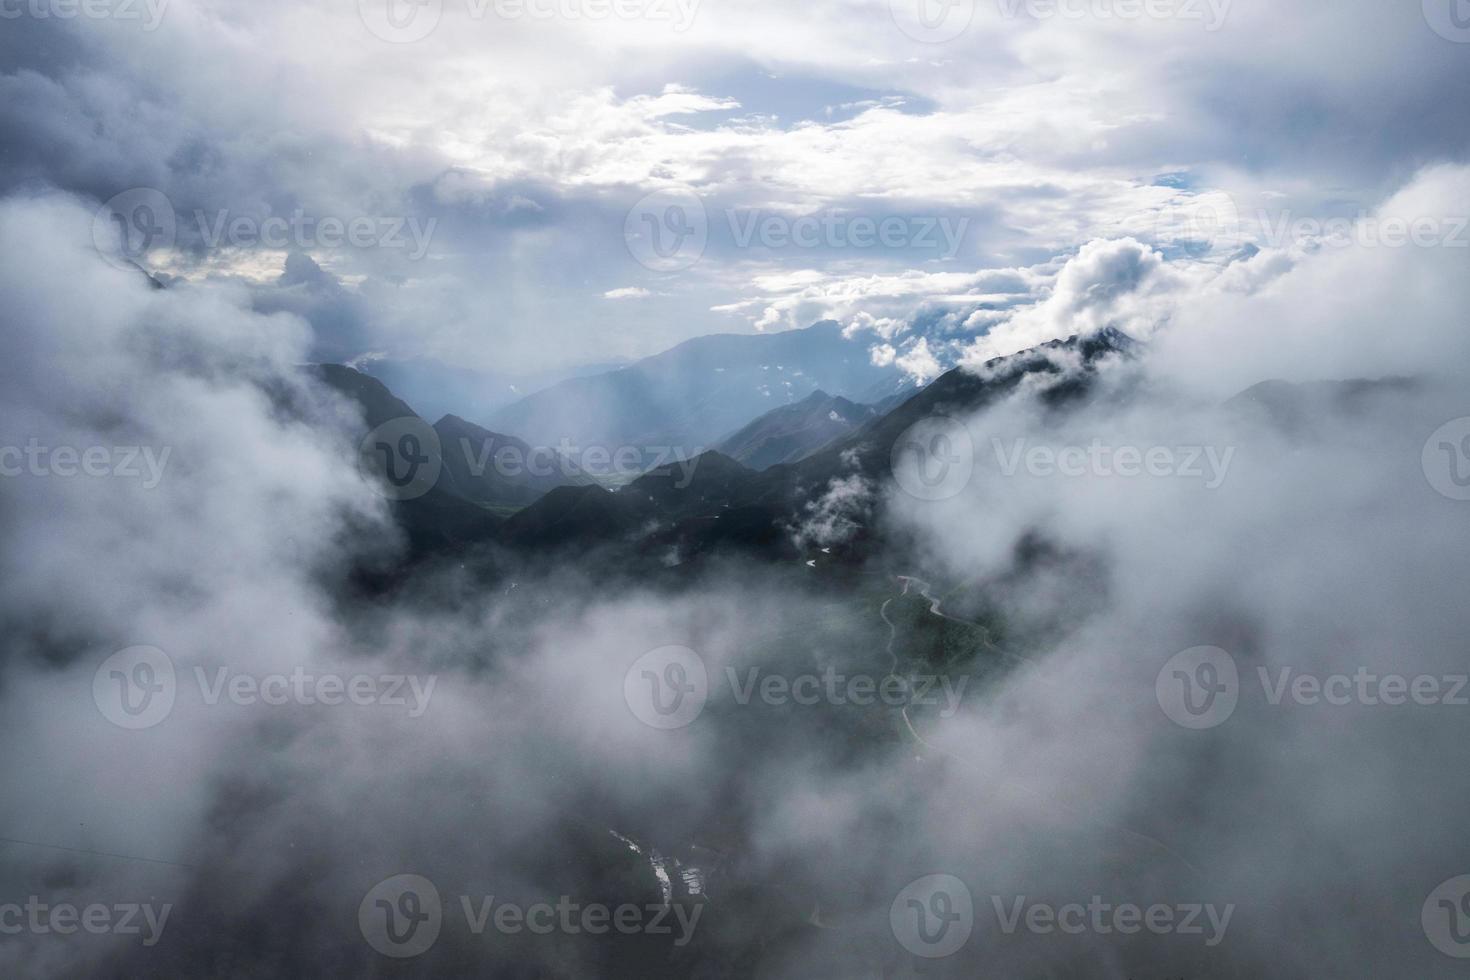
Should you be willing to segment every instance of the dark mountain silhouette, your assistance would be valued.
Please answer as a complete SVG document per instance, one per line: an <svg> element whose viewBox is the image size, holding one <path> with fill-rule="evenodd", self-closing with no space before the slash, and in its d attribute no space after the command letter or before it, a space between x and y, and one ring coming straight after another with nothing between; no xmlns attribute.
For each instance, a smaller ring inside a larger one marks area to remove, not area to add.
<svg viewBox="0 0 1470 980"><path fill-rule="evenodd" d="M717 449L751 469L762 470L776 464L797 462L877 415L879 411L872 406L860 405L839 396L833 396L819 390L799 402L772 410L719 442Z"/></svg>
<svg viewBox="0 0 1470 980"><path fill-rule="evenodd" d="M758 457L761 452L798 454L800 439L821 439L821 410L840 413L846 431L799 459L756 470L721 452L711 451L660 466L613 490L597 484L570 461L546 454L539 474L496 465L496 454L509 452L514 459L529 459L535 443L489 431L453 415L436 422L442 471L437 485L418 499L393 503L393 511L418 550L494 542L528 553L620 545L628 558L655 557L667 564L731 547L772 557L792 554L791 529L836 480L858 477L874 485L890 479L893 445L914 423L937 414L961 418L1010 393L1027 377L1051 378L1037 387L1042 403L1059 408L1086 395L1099 360L1129 353L1134 341L1114 330L1061 340L986 363L980 370L954 369L899 403L887 413L818 391L781 412L767 413L739 429L728 439ZM360 404L368 428L416 414L376 379L337 364L313 369L328 383ZM853 427L852 416L866 419Z"/></svg>
<svg viewBox="0 0 1470 980"><path fill-rule="evenodd" d="M421 553L495 539L500 530L502 519L472 499L469 492L460 488L450 467L443 465L438 481L421 496L408 500L392 500L389 505L396 521L407 535L413 552ZM379 381L342 365L322 364L310 369L330 387L351 399L360 407L364 423L360 432L353 432L354 445L374 429L395 419L419 418L410 407ZM425 452L435 453L433 446L425 446Z"/></svg>
<svg viewBox="0 0 1470 980"><path fill-rule="evenodd" d="M555 488L586 485L595 482L580 471L576 462L562 456L552 447L533 447L522 440L487 430L454 415L446 415L432 426L439 437L446 471L450 474L456 492L472 502L500 507L519 508L530 504Z"/></svg>
<svg viewBox="0 0 1470 980"><path fill-rule="evenodd" d="M557 547L623 541L650 555L676 551L679 559L731 547L772 556L790 551L788 528L800 522L808 506L822 496L834 480L855 476L874 483L890 479L893 446L908 428L925 417L947 415L962 418L1014 391L1023 379L1037 374L1055 379L1040 388L1042 402L1059 408L1087 394L1096 365L1105 357L1127 355L1135 343L1120 332L1106 331L1086 337L1074 337L986 363L980 372L953 369L886 414L876 417L795 464L779 464L758 472L715 452L650 472L616 494L597 488L556 491L512 518L506 529L505 542L517 547Z"/></svg>

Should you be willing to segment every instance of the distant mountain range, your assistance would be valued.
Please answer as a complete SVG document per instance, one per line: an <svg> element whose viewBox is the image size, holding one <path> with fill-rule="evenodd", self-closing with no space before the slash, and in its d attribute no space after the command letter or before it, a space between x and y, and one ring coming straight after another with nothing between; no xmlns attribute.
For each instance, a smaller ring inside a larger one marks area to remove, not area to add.
<svg viewBox="0 0 1470 980"><path fill-rule="evenodd" d="M874 365L864 345L844 338L840 325L827 320L805 329L771 334L708 336L689 340L669 350L614 371L563 381L491 413L485 422L495 430L515 433L532 444L560 445L564 439L578 446L675 447L682 456L691 456L718 443L755 418L778 407L798 403L819 390L858 403L873 403L916 388L897 367Z"/></svg>
<svg viewBox="0 0 1470 980"><path fill-rule="evenodd" d="M819 390L798 402L773 409L724 439L715 447L718 451L751 469L762 470L777 464L797 462L879 414L879 410L873 406L857 404L843 397L830 395Z"/></svg>
<svg viewBox="0 0 1470 980"><path fill-rule="evenodd" d="M536 500L557 487L589 484L571 462L552 457L528 467L531 449L524 442L483 429L454 416L446 416L432 427L438 443L422 439L422 452L440 467L438 480L420 497L391 503L395 517L419 552L492 539L499 534L505 515ZM363 419L362 431L352 434L357 441L387 423L402 419L417 419L427 427L427 422L377 379L345 366L325 363L311 369L319 379L357 404Z"/></svg>
<svg viewBox="0 0 1470 980"><path fill-rule="evenodd" d="M496 411L523 398L567 379L604 373L618 368L618 364L598 364L547 372L520 374L482 371L451 365L432 358L415 358L409 359L364 357L349 364L357 370L378 379L403 399L418 407L426 418L438 418L452 414L473 419L487 419Z"/></svg>
<svg viewBox="0 0 1470 980"><path fill-rule="evenodd" d="M526 553L610 545L623 546L628 558L653 558L666 564L726 548L789 556L794 549L790 531L836 481L856 478L873 487L890 478L893 447L903 433L918 420L938 415L964 416L1005 395L1030 375L1055 378L1037 387L1042 401L1059 406L1087 392L1093 367L1103 356L1127 354L1134 342L1112 330L1056 342L990 362L978 373L956 368L909 397L891 395L878 406L866 406L820 391L746 422L720 444L753 465L718 450L663 464L616 489L600 485L570 460L535 448L540 442L499 434L449 414L433 425L443 472L430 492L392 506L419 554L442 547L491 542ZM392 419L418 416L378 380L337 364L314 368L329 385L360 403L367 431ZM540 468L499 465L498 453L522 460L539 451L544 458ZM1080 370L1062 369L1061 363L1081 364Z"/></svg>
<svg viewBox="0 0 1470 980"><path fill-rule="evenodd" d="M1043 402L1059 407L1088 392L1094 367L1104 357L1129 354L1135 342L1117 331L1108 330L1086 337L1074 337L989 362L979 374L955 368L886 413L878 414L794 463L780 463L758 472L719 452L710 451L682 465L669 465L648 473L617 493L597 486L558 489L517 514L507 523L503 540L521 548L587 547L617 542L646 557L679 562L727 548L791 557L796 553L788 528L799 523L837 480L857 478L874 487L891 478L893 445L920 419L941 415L963 417L1012 392L1028 376L1053 377L1053 382L1038 387ZM1059 361L1080 361L1081 370L1064 372Z"/></svg>

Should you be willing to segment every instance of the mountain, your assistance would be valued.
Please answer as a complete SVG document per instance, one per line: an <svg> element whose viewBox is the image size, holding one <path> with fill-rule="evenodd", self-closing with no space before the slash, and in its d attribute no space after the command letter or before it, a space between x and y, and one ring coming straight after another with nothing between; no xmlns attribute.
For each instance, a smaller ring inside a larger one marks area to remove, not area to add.
<svg viewBox="0 0 1470 980"><path fill-rule="evenodd" d="M616 371L561 382L493 413L486 419L493 429L514 433L535 444L560 445L564 439L578 446L673 447L681 457L692 457L774 407L796 403L820 390L858 402L880 400L910 385L898 368L874 365L862 344L845 339L838 323L826 321L805 329L772 334L706 336L697 338Z"/></svg>
<svg viewBox="0 0 1470 980"><path fill-rule="evenodd" d="M483 371L451 365L432 358L390 358L369 356L350 362L355 369L379 380L396 393L419 407L426 418L436 418L451 414L474 418L487 418L494 412L527 396L568 379L607 372L619 366L615 364L588 365L556 371L523 374Z"/></svg>
<svg viewBox="0 0 1470 980"><path fill-rule="evenodd" d="M389 505L396 521L408 536L413 551L420 554L443 548L490 540L498 535L502 522L500 517L472 499L473 491L468 492L459 486L451 467L445 465L442 450L436 451L430 442L422 446L426 455L438 460L442 467L437 481L418 497L404 500L390 500ZM355 443L382 425L398 419L414 419L429 428L405 401L400 399L379 381L343 365L321 364L309 369L329 387L348 397L359 406L363 419L362 430L352 434Z"/></svg>
<svg viewBox="0 0 1470 980"><path fill-rule="evenodd" d="M1334 380L1297 383L1275 380L1259 382L1228 400L1224 406L1238 416L1266 422L1282 434L1295 439L1313 438L1334 419L1360 417L1382 411L1385 400L1413 393L1419 384L1415 379L1390 377L1379 379Z"/></svg>
<svg viewBox="0 0 1470 980"><path fill-rule="evenodd" d="M432 426L439 437L444 468L458 494L475 503L504 508L524 507L557 487L589 485L595 481L580 471L575 461L567 459L550 448L534 448L520 439L487 430L454 415L446 415Z"/></svg>
<svg viewBox="0 0 1470 980"><path fill-rule="evenodd" d="M354 369L340 364L320 364L312 366L311 371L330 387L352 399L361 408L364 420L369 429L378 427L394 419L406 417L418 417L414 410L380 381Z"/></svg>
<svg viewBox="0 0 1470 980"><path fill-rule="evenodd" d="M801 499L837 478L858 474L868 480L886 481L892 474L892 451L902 434L922 419L938 416L962 418L1012 393L1022 381L1036 375L1055 379L1037 389L1042 404L1057 408L1082 397L1090 390L1097 363L1112 356L1129 356L1137 344L1124 333L1108 328L1096 333L1051 341L1028 350L990 360L977 370L955 367L888 412L877 417L796 464L775 466L757 475L745 493L764 499Z"/></svg>
<svg viewBox="0 0 1470 980"><path fill-rule="evenodd" d="M651 532L659 526L707 513L712 515L720 513L733 488L741 486L753 472L718 452L707 452L697 457L655 468L617 491L597 486L562 487L552 491L508 520L501 539L518 546L557 547L573 543L585 545L633 535L642 530Z"/></svg>
<svg viewBox="0 0 1470 980"><path fill-rule="evenodd" d="M621 540L648 554L671 555L676 562L728 547L774 556L791 554L789 527L801 523L835 480L858 477L870 485L891 479L893 446L919 420L941 414L961 418L1015 391L1023 380L1040 375L1054 379L1038 387L1038 397L1047 405L1059 409L1086 396L1097 364L1106 357L1128 355L1135 342L1115 330L1053 342L989 362L978 371L954 368L883 416L877 415L798 462L777 464L758 472L716 451L650 472L615 494L597 487L556 490L512 518L502 539L517 547L555 547Z"/></svg>
<svg viewBox="0 0 1470 980"><path fill-rule="evenodd" d="M654 468L616 491L602 487L567 459L547 455L536 473L528 465L535 443L490 431L451 414L440 419L422 450L427 453L437 444L441 471L436 483L416 499L392 502L393 512L418 552L493 541L527 553L621 543L623 558L654 558L666 566L729 548L775 557L795 556L790 528L804 521L836 480L859 478L867 486L890 479L893 445L915 421L937 415L963 417L1014 391L1025 378L1052 376L1036 388L1042 403L1058 408L1087 394L1095 365L1105 357L1127 353L1134 342L1113 330L1098 334L1056 341L987 363L977 371L955 368L907 399L887 398L881 409L815 390L803 399L742 426L721 444L741 447L751 458L782 453L797 458L758 470L721 451L708 451ZM378 380L338 364L314 367L319 377L360 404L368 430L393 419L410 418L427 427L411 408ZM822 422L844 430L827 440ZM814 452L797 444L826 439ZM494 510L520 508L504 520Z"/></svg>
<svg viewBox="0 0 1470 980"><path fill-rule="evenodd" d="M818 390L799 402L774 409L722 440L716 449L753 470L762 470L776 464L797 462L878 414L876 409Z"/></svg>

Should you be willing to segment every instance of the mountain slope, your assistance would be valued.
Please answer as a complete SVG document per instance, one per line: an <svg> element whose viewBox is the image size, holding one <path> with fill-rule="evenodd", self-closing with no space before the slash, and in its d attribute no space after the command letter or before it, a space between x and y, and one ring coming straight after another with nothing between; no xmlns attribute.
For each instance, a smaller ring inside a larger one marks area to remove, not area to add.
<svg viewBox="0 0 1470 980"><path fill-rule="evenodd" d="M716 449L753 470L762 470L776 464L797 462L879 414L872 406L859 405L845 398L830 395L819 390L799 402L773 409L721 441Z"/></svg>
<svg viewBox="0 0 1470 980"><path fill-rule="evenodd" d="M1293 383L1277 380L1259 382L1225 402L1225 407L1237 415L1266 422L1284 435L1296 439L1313 438L1335 419L1358 417L1382 411L1386 400L1414 393L1419 384L1414 379L1390 377L1379 379L1358 379Z"/></svg>
<svg viewBox="0 0 1470 980"><path fill-rule="evenodd" d="M500 507L524 507L557 487L586 485L594 482L579 471L574 461L566 459L549 448L536 449L521 440L487 430L454 415L446 415L432 426L439 437L444 466L458 494L476 503Z"/></svg>
<svg viewBox="0 0 1470 980"><path fill-rule="evenodd" d="M891 411L876 418L796 464L775 466L757 475L745 490L754 499L800 500L840 477L856 474L870 480L888 480L892 474L892 450L899 438L920 419L936 416L962 418L1013 392L1022 381L1032 375L1055 377L1055 381L1041 389L1038 396L1044 404L1056 407L1087 393L1096 364L1105 357L1130 354L1137 342L1110 328L1095 334L1052 341L1031 349L989 361L978 372L963 368L952 369Z"/></svg>
<svg viewBox="0 0 1470 980"><path fill-rule="evenodd" d="M961 368L950 371L888 413L872 419L795 464L778 464L758 473L717 452L651 472L616 494L596 489L554 492L514 517L507 528L510 543L524 547L546 543L565 544L585 533L589 540L639 542L641 548L676 551L678 560L730 546L776 556L791 549L786 528L799 523L835 480L856 476L877 484L891 478L892 447L910 426L924 418L942 414L961 418L1012 392L1030 375L1054 377L1037 395L1046 404L1059 407L1086 394L1096 363L1107 356L1127 354L1134 342L1113 330L1083 338L1075 337L988 362L978 374Z"/></svg>
<svg viewBox="0 0 1470 980"><path fill-rule="evenodd" d="M534 444L558 445L564 438L579 446L673 447L684 457L694 456L773 407L795 403L820 390L857 401L889 395L905 383L897 368L873 365L863 345L843 338L840 326L829 320L805 329L774 334L718 335L698 338L614 372L564 381L495 412L487 421L494 429L515 433Z"/></svg>
<svg viewBox="0 0 1470 980"><path fill-rule="evenodd" d="M395 519L407 534L413 550L419 553L493 539L500 531L501 519L472 500L458 485L451 468L444 466L436 483L420 496L410 500L390 500L389 505ZM351 434L355 444L374 429L395 419L412 418L422 422L409 405L396 396L378 380L342 365L321 364L310 369L319 379L357 404L363 416L362 430ZM434 455L433 446L424 446L424 452Z"/></svg>
<svg viewBox="0 0 1470 980"><path fill-rule="evenodd" d="M365 357L351 363L361 372L377 379L406 400L418 406L426 418L438 418L451 413L471 418L486 418L492 413L529 395L571 378L604 373L619 367L614 364L591 365L557 371L523 375L474 370L453 365L429 358L407 359Z"/></svg>

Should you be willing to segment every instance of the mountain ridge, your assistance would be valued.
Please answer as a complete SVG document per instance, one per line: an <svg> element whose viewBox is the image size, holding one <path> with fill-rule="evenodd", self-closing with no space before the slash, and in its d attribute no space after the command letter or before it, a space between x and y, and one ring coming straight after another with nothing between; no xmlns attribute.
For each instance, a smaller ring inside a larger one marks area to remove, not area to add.
<svg viewBox="0 0 1470 980"><path fill-rule="evenodd" d="M794 403L820 389L859 402L888 396L907 383L899 368L873 364L863 345L845 338L840 324L823 320L807 328L771 334L718 334L689 339L667 350L614 371L587 377L568 379L495 412L485 422L492 429L514 433L534 444L559 445L564 438L579 445L671 447L684 457L695 456L775 406Z"/></svg>

